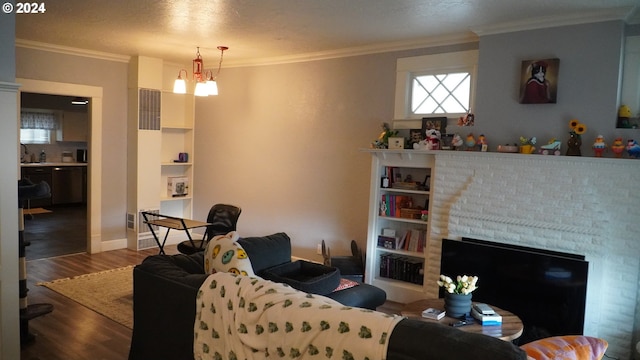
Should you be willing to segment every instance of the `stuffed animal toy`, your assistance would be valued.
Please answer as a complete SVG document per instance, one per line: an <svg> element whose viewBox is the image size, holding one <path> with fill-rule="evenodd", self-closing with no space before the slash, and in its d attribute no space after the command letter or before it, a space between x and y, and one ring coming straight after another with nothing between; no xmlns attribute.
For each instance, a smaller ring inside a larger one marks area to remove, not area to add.
<svg viewBox="0 0 640 360"><path fill-rule="evenodd" d="M426 149L429 150L439 150L440 148L440 143L441 135L440 131L439 131L435 129L430 129L426 131Z"/></svg>

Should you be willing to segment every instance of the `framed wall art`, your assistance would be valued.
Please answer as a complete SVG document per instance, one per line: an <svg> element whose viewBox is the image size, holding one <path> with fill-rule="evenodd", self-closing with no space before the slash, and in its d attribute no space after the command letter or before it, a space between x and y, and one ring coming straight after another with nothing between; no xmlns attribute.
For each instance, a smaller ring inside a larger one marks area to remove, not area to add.
<svg viewBox="0 0 640 360"><path fill-rule="evenodd" d="M533 104L556 103L557 93L559 62L559 58L550 58L552 59L530 60L522 61L520 79L520 104Z"/></svg>
<svg viewBox="0 0 640 360"><path fill-rule="evenodd" d="M422 118L422 136L426 136L425 135L426 130L435 129L439 131L442 135L446 134L447 118L445 117L429 117L427 118Z"/></svg>

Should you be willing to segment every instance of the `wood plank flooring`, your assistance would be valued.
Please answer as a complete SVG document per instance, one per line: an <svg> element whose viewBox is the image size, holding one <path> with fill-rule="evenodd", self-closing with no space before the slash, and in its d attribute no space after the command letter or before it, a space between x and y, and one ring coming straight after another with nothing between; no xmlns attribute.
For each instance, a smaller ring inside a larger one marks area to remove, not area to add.
<svg viewBox="0 0 640 360"><path fill-rule="evenodd" d="M35 341L22 347L21 360L82 360L86 359L113 360L127 359L130 345L131 330L45 287L35 285L36 283L137 264L150 255L157 254L157 248L137 252L132 250L122 249L90 255L85 253L27 261L28 300L29 304L46 303L53 304L54 308L53 312L29 321L29 330L35 337ZM176 254L176 245L164 247L168 254Z"/></svg>
<svg viewBox="0 0 640 360"><path fill-rule="evenodd" d="M82 204L66 205L67 206L46 207L52 212L36 214L26 218L25 223L24 234L25 240L29 241L30 245L26 249L26 260L32 260L85 252L87 248L87 220L86 205Z"/></svg>
<svg viewBox="0 0 640 360"><path fill-rule="evenodd" d="M92 255L85 253L27 261L28 299L29 304L46 303L54 305L54 312L29 321L29 332L36 336L33 342L22 347L21 360L127 360L132 332L126 327L103 316L51 290L35 284L42 282L131 265L138 264L147 256L157 254L157 248L137 252L132 250L125 249L110 251ZM387 302L377 310L397 314L402 305L397 303ZM178 253L175 245L165 246L166 254L174 254Z"/></svg>

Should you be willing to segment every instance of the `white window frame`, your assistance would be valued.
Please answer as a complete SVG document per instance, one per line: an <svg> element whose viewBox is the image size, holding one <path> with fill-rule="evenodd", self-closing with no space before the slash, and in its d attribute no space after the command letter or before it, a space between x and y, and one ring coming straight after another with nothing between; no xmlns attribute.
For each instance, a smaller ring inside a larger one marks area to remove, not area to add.
<svg viewBox="0 0 640 360"><path fill-rule="evenodd" d="M405 58L400 58L397 60L396 75L395 106L394 111L394 128L415 128L416 124L411 120L419 119L430 116L445 116L449 119L453 118L457 118L464 115L463 113L451 113L427 115L423 114L413 114L411 110L411 95L413 79L417 76L464 72L468 72L470 76L470 109L475 108L475 93L477 78L478 49L458 52L420 56ZM403 122L406 123L403 127Z"/></svg>

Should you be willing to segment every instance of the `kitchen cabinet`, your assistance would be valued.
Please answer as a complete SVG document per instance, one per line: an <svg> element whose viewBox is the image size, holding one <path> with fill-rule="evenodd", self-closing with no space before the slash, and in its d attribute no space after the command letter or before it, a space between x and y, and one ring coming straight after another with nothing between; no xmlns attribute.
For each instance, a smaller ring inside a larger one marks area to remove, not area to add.
<svg viewBox="0 0 640 360"><path fill-rule="evenodd" d="M64 141L83 142L87 142L88 126L88 114L85 112L75 112L65 111L60 120L59 127L56 133L56 139L60 142Z"/></svg>
<svg viewBox="0 0 640 360"><path fill-rule="evenodd" d="M76 166L62 166L51 168L51 176L52 180L51 193L51 201L53 205L59 205L83 203L84 199L86 199L85 190L85 179L86 167Z"/></svg>

